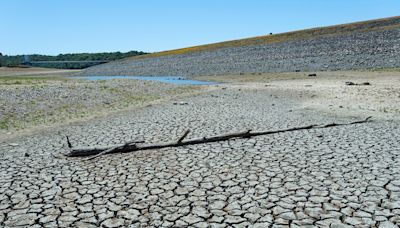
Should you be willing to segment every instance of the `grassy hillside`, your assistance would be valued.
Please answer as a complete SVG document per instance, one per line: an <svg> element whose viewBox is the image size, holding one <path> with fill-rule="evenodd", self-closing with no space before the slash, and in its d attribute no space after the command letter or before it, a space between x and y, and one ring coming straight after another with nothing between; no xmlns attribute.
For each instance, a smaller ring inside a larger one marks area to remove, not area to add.
<svg viewBox="0 0 400 228"><path fill-rule="evenodd" d="M286 42L295 40L315 38L323 36L336 35L357 32L363 32L375 30L380 30L400 28L400 16L387 18L353 23L333 26L309 29L290 32L272 35L268 35L244 39L230 41L210 44L191 47L148 54L139 56L131 57L128 59L139 59L157 57L163 56L184 54L188 53L213 50L221 48L225 48L234 47L277 43L282 42Z"/></svg>

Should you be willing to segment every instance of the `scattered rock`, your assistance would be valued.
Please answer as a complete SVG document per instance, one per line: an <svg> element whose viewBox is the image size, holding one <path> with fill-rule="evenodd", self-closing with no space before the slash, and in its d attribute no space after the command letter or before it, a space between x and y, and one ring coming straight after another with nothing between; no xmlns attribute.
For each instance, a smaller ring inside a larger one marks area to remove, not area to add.
<svg viewBox="0 0 400 228"><path fill-rule="evenodd" d="M173 105L188 105L188 103L186 102L174 102Z"/></svg>
<svg viewBox="0 0 400 228"><path fill-rule="evenodd" d="M356 83L348 81L349 82L345 82L346 85L351 86L357 86L355 85L360 86L367 86L371 85L370 82Z"/></svg>

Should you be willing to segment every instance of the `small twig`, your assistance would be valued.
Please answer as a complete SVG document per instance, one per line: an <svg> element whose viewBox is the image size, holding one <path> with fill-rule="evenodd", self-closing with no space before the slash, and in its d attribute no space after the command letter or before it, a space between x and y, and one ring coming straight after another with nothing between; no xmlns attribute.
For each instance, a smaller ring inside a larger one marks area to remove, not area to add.
<svg viewBox="0 0 400 228"><path fill-rule="evenodd" d="M190 132L190 130L186 130L184 134L181 136L177 142L178 144L182 143L183 140L187 137Z"/></svg>
<svg viewBox="0 0 400 228"><path fill-rule="evenodd" d="M72 146L72 145L70 141L68 136L66 136L68 148L70 148L71 150Z"/></svg>

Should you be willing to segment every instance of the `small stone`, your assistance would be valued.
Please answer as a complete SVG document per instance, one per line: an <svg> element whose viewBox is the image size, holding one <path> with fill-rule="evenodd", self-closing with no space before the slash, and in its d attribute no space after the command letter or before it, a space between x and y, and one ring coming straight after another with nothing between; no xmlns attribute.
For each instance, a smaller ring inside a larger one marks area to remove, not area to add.
<svg viewBox="0 0 400 228"><path fill-rule="evenodd" d="M174 102L173 105L188 105L188 103L186 102Z"/></svg>

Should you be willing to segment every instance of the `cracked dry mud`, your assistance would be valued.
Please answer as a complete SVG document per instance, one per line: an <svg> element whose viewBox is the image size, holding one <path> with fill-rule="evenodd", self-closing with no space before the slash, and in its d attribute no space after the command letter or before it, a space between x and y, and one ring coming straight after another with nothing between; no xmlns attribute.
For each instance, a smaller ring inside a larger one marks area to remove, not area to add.
<svg viewBox="0 0 400 228"><path fill-rule="evenodd" d="M80 158L67 158L60 155L67 152L64 135L68 134L74 146L90 146L115 144L134 139L156 142L176 139L187 129L191 129L190 138L249 129L257 130L276 129L319 123L346 122L354 118L329 116L312 110L304 110L297 106L297 100L278 93L272 94L266 90L241 90L230 88L224 90L220 89L183 100L189 105L173 105L172 102L118 115L113 118L92 120L86 123L67 126L54 130L16 140L12 146L2 145L0 149L0 226L45 227L188 227L352 227L398 227L400 223L400 150L398 138L400 130L398 121L378 120L368 124L294 132L185 147L104 156L91 161L85 161Z"/></svg>

